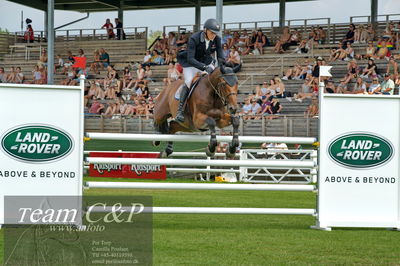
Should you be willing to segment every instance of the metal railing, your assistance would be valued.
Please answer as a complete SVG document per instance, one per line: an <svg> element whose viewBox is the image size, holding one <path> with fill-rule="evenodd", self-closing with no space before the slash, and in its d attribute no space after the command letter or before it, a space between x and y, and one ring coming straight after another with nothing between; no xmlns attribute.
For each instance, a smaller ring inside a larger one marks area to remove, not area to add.
<svg viewBox="0 0 400 266"><path fill-rule="evenodd" d="M65 29L55 30L55 41L61 40L64 41L69 41L92 40L107 40L108 38L107 30L100 28L95 28L91 29ZM148 27L124 27L123 29L126 35L126 40L137 39L144 39L147 43ZM46 42L46 31L34 31L35 42ZM16 43L24 41L24 32L18 31L9 33L14 36L14 42ZM118 29L114 29L115 37Z"/></svg>
<svg viewBox="0 0 400 266"><path fill-rule="evenodd" d="M378 22L382 22L382 21L387 23L391 20L399 20L400 18L400 14L381 14L383 15L378 15L377 18ZM361 22L365 22L370 23L371 21L371 16L351 16L350 19L350 23ZM398 18L395 18L396 17ZM355 21L356 20L358 21Z"/></svg>

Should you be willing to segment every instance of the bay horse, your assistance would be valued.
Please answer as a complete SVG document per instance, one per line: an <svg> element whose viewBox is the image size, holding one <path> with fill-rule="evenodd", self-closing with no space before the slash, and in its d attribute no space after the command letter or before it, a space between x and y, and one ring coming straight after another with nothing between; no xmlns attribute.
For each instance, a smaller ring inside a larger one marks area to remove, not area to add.
<svg viewBox="0 0 400 266"><path fill-rule="evenodd" d="M175 93L183 83L183 80L178 80L163 89L157 97L154 107L154 124L157 132L163 134L174 134L179 131L184 132L190 132L210 130L210 141L206 149L207 156L212 157L214 156L217 144L216 133L216 127L223 128L232 124L233 128L233 138L226 153L229 158L234 157L236 149L239 145L238 135L239 133L239 118L235 115L238 107L237 103L238 81L235 72L239 71L240 65L233 68L224 66L222 64L211 73L201 77L191 96L187 99L185 111L185 120L182 124L173 120L167 121L171 117L175 117L178 107L179 102L175 97ZM173 142L169 141L165 150L160 153L160 157L168 157L173 151ZM161 143L157 141L153 144L157 146Z"/></svg>

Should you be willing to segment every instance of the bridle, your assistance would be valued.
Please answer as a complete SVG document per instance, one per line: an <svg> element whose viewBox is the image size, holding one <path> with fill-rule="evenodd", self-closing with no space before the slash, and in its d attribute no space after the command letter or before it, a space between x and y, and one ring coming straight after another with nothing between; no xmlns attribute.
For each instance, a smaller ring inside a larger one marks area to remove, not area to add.
<svg viewBox="0 0 400 266"><path fill-rule="evenodd" d="M237 94L238 93L231 92L228 94L224 96L222 92L222 88L226 82L227 81L219 81L219 82L216 87L213 85L210 79L211 74L207 74L208 78L207 79L214 91L218 96L221 100L224 106L226 106L228 105L228 101L227 101L230 96L236 96ZM224 75L235 75L234 73L230 73L228 74L221 74Z"/></svg>

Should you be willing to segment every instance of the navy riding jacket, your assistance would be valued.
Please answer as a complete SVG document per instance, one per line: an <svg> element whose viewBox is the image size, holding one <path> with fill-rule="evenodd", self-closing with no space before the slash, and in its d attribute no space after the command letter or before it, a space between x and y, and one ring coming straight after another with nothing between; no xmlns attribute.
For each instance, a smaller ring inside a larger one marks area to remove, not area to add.
<svg viewBox="0 0 400 266"><path fill-rule="evenodd" d="M212 63L213 59L212 55L216 52L218 61L223 60L224 62L224 58L222 48L221 39L218 35L213 40L209 42L208 48L206 50L206 43L205 38L206 36L204 31L200 31L192 35L188 41L187 50L181 51L178 55L178 62L184 67L194 67L201 70L204 70L206 66Z"/></svg>

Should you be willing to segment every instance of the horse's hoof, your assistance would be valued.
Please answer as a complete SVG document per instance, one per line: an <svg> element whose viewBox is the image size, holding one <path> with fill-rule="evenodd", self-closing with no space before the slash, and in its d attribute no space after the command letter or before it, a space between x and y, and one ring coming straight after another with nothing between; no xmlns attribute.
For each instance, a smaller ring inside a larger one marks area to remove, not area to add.
<svg viewBox="0 0 400 266"><path fill-rule="evenodd" d="M152 143L153 147L154 145L155 147L160 145L161 143L161 141L153 141Z"/></svg>
<svg viewBox="0 0 400 266"><path fill-rule="evenodd" d="M159 158L167 158L168 156L167 152L165 151L161 151L159 155Z"/></svg>
<svg viewBox="0 0 400 266"><path fill-rule="evenodd" d="M235 157L235 153L232 153L228 150L230 149L228 149L225 154L226 154L226 158L229 159L234 159Z"/></svg>
<svg viewBox="0 0 400 266"><path fill-rule="evenodd" d="M213 152L211 151L209 146L207 146L205 151L207 156L207 157L214 158L215 152L215 148Z"/></svg>

